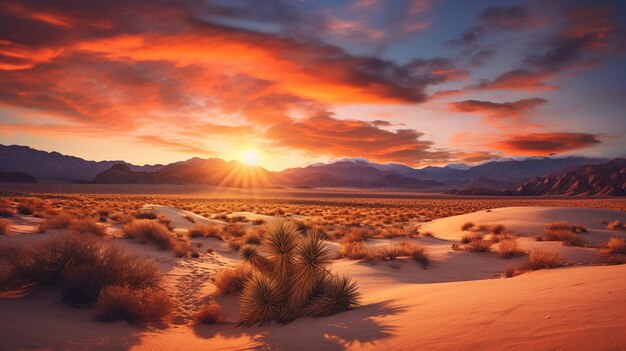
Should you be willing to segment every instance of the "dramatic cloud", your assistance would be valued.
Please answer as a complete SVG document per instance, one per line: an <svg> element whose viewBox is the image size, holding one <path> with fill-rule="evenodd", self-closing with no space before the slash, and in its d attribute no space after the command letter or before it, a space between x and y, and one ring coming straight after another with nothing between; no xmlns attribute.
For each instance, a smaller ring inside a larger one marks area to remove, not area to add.
<svg viewBox="0 0 626 351"><path fill-rule="evenodd" d="M341 120L325 115L320 115L301 120L294 120L288 123L275 125L268 130L266 136L278 146L298 149L313 154L321 152L339 157L358 157L365 155L372 160L382 162L400 162L415 166L436 162L442 162L450 159L452 155L447 151L434 150L432 142L421 139L423 134L411 129L401 129L394 131L385 130L369 123L357 120Z"/></svg>
<svg viewBox="0 0 626 351"><path fill-rule="evenodd" d="M524 135L515 135L501 141L497 142L494 146L501 151L512 154L527 155L545 155L545 154L566 152L596 145L602 143L597 135L585 133L576 133L555 132L551 133L535 133Z"/></svg>
<svg viewBox="0 0 626 351"><path fill-rule="evenodd" d="M524 67L509 71L502 74L490 81L486 79L474 87L481 89L503 89L536 91L543 90L553 90L557 87L544 82L548 79L552 78L561 73L576 68L586 68L613 53L611 50L607 51L609 41L613 39L618 29L612 19L611 7L599 6L583 6L565 9L565 25L557 34L530 47L529 52L523 60Z"/></svg>
<svg viewBox="0 0 626 351"><path fill-rule="evenodd" d="M536 128L526 117L542 122L533 112L547 101L536 92L557 93L556 79L567 73L590 68L620 50L618 28L611 17L611 8L592 4L581 8L557 2L543 5L517 3L483 8L472 26L455 43L461 46L445 46L449 33L462 33L463 26L444 20L449 9L440 2L426 0L315 2L237 0L229 1L186 0L166 2L116 0L89 2L78 0L55 1L9 0L0 3L0 116L4 138L31 140L34 135L51 141L63 135L108 138L183 154L204 156L225 149L234 150L249 144L319 157L366 157L373 160L417 165L463 160L473 162L500 155L497 150L512 149L517 137L461 150L443 143L462 126L445 124L460 117L453 112L481 114L484 122L501 129L498 133L511 134L511 128ZM510 58L490 65L503 57L496 44L505 37L522 58L509 67ZM549 95L555 109L566 107L566 99ZM534 92L531 99L523 99L507 90ZM459 4L461 14L475 5ZM560 124L568 117L549 116ZM556 149L571 149L574 143L566 143ZM541 20L557 12L554 22ZM533 32L533 40L525 40L529 32Z"/></svg>
<svg viewBox="0 0 626 351"><path fill-rule="evenodd" d="M486 122L499 126L508 126L512 121L516 124L523 123L528 124L524 117L537 107L547 103L547 99L537 98L531 98L508 102L498 103L489 101L469 100L450 103L452 111L470 113L482 115Z"/></svg>

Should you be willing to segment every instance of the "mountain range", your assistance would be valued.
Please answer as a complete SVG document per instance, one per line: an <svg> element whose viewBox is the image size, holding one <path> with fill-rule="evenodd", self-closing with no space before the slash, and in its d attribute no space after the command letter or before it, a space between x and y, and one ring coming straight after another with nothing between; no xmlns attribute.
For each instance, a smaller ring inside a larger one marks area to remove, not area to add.
<svg viewBox="0 0 626 351"><path fill-rule="evenodd" d="M559 181L554 178L575 170L582 166L589 167L607 162L607 159L576 156L564 157L533 157L522 159L497 160L474 166L459 164L437 167L432 166L416 169L400 164L380 164L361 159L344 159L329 163L320 163L298 168L289 168L279 172L272 172L258 166L252 166L236 161L227 161L217 158L195 158L166 165L135 165L122 161L88 161L77 157L42 151L23 146L0 146L0 171L26 173L38 180L47 181L103 183L186 184L201 184L237 187L259 187L280 186L303 187L351 187L374 188L390 187L439 191L462 188L453 193L479 195L513 193L519 189L520 194L540 193L546 189L531 185L547 177L552 181L563 184L564 180ZM611 194L611 190L587 191L596 194ZM551 194L561 191L560 185L552 184L559 189L547 191ZM596 179L604 179L612 175L596 175ZM613 168L598 168L612 173Z"/></svg>

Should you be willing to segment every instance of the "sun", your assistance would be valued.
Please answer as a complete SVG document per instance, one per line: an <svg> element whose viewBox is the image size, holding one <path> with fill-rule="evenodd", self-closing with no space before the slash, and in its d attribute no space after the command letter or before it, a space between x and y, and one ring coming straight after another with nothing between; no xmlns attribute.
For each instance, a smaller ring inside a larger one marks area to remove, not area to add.
<svg viewBox="0 0 626 351"><path fill-rule="evenodd" d="M244 155L244 159L247 164L252 165L257 165L258 161L258 153L253 150L245 150Z"/></svg>

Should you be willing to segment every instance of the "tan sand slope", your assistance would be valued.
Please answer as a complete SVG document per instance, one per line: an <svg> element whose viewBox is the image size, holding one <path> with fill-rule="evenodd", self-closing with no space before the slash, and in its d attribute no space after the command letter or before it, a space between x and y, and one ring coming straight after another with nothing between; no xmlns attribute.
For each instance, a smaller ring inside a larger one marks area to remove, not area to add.
<svg viewBox="0 0 626 351"><path fill-rule="evenodd" d="M509 233L522 236L531 236L542 235L546 226L552 222L563 221L574 224L581 224L589 230L589 236L592 243L606 242L610 236L620 235L625 233L607 230L603 220L610 222L614 220L626 222L626 212L599 209L555 207L505 207L439 219L423 224L419 230L424 231L432 231L438 238L457 240L466 232L461 231L461 226L468 221L478 225L493 225L500 224L504 225Z"/></svg>
<svg viewBox="0 0 626 351"><path fill-rule="evenodd" d="M363 298L363 307L325 318L302 318L286 325L272 324L268 326L248 328L236 326L238 305L236 295L215 296L226 316L226 321L216 326L193 326L189 321L199 306L216 292L211 280L217 269L239 263L238 253L229 249L226 243L214 238L194 238L193 244L202 244L200 258L175 258L170 252L160 251L154 246L125 239L111 239L148 258L158 261L165 276L167 289L177 301L175 317L170 323L143 328L123 323L101 323L94 321L88 309L73 309L61 303L57 289L43 289L20 299L0 299L0 350L33 349L157 350L244 349L315 350L379 350L441 350L620 350L626 343L626 278L626 266L576 266L534 272L507 279L498 277L507 266L520 263L524 258L503 259L492 253L453 252L449 246L461 236L460 226L468 220L478 224L502 224L519 235L532 226L541 233L546 224L558 220L583 224L591 231L584 236L623 236L625 232L606 232L600 220L625 219L622 212L592 210L532 208L520 207L499 209L442 219L423 226L436 226L441 232L431 228L439 237L410 239L425 246L433 257L433 264L426 271L417 263L407 259L373 264L358 261L338 260L331 265L331 271L351 276L358 282ZM558 250L569 260L592 261L587 256L596 255L596 249L565 247L555 242L536 242L530 238L521 238L519 243ZM175 227L183 228L191 223L184 218L185 211L164 207L162 214L171 219ZM40 238L50 234L25 234L0 237L0 244L15 239ZM398 240L367 240L366 245L373 246Z"/></svg>

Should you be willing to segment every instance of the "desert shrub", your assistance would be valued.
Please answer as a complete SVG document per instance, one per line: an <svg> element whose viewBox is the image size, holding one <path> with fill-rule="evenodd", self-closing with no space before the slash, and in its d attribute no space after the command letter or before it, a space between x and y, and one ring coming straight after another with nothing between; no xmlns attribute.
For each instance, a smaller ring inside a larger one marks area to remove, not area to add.
<svg viewBox="0 0 626 351"><path fill-rule="evenodd" d="M213 224L209 224L205 225L197 225L193 227L188 230L188 236L192 238L201 237L214 237L222 240L222 229L220 226Z"/></svg>
<svg viewBox="0 0 626 351"><path fill-rule="evenodd" d="M555 268L561 266L562 262L559 254L555 252L543 250L534 250L529 253L528 260L521 267L521 271L530 270L536 270L550 268Z"/></svg>
<svg viewBox="0 0 626 351"><path fill-rule="evenodd" d="M143 212L139 212L135 213L135 218L138 219L143 219L154 220L158 218L157 214L153 212L147 211L141 211Z"/></svg>
<svg viewBox="0 0 626 351"><path fill-rule="evenodd" d="M497 246L497 250L499 255L504 258L514 257L524 255L524 251L520 250L517 243L516 239L506 239L499 242Z"/></svg>
<svg viewBox="0 0 626 351"><path fill-rule="evenodd" d="M120 212L115 212L108 217L119 224L126 224L130 223L134 221L134 217L132 215Z"/></svg>
<svg viewBox="0 0 626 351"><path fill-rule="evenodd" d="M239 237L231 237L231 238L227 240L228 246L233 250L237 251L246 243L245 238Z"/></svg>
<svg viewBox="0 0 626 351"><path fill-rule="evenodd" d="M143 323L159 321L168 316L171 312L173 304L170 298L165 292L151 289L134 289L128 286L113 285L102 289L94 309L94 315L97 320L106 321L125 320L132 323Z"/></svg>
<svg viewBox="0 0 626 351"><path fill-rule="evenodd" d="M245 228L243 226L236 224L232 224L232 223L227 225L222 229L222 233L223 237L228 238L234 237L237 238L245 236L246 232Z"/></svg>
<svg viewBox="0 0 626 351"><path fill-rule="evenodd" d="M626 254L626 240L621 238L611 237L607 243L607 251L608 253L619 254Z"/></svg>
<svg viewBox="0 0 626 351"><path fill-rule="evenodd" d="M191 243L187 240L173 240L172 243L172 251L175 257L180 258L187 257L193 250Z"/></svg>
<svg viewBox="0 0 626 351"><path fill-rule="evenodd" d="M479 233L468 233L470 234L466 234L461 237L461 243L466 244L467 244L473 241L479 241L483 239L483 234Z"/></svg>
<svg viewBox="0 0 626 351"><path fill-rule="evenodd" d="M62 300L73 305L90 304L94 302L103 288L110 285L127 285L134 289L157 288L162 278L156 264L138 256L130 254L120 247L111 245L96 237L71 234L61 234L57 236L30 244L13 247L3 247L0 257L0 271L5 272L0 279L0 290L6 291L17 290L26 290L36 286L46 286L60 284L62 292Z"/></svg>
<svg viewBox="0 0 626 351"><path fill-rule="evenodd" d="M122 231L126 237L139 240L142 242L154 242L160 249L167 250L172 247L172 238L170 233L166 227L154 221L145 219L133 221L122 228Z"/></svg>
<svg viewBox="0 0 626 351"><path fill-rule="evenodd" d="M8 234L10 229L11 223L11 221L6 219L0 219L0 235L4 235Z"/></svg>
<svg viewBox="0 0 626 351"><path fill-rule="evenodd" d="M89 234L99 236L106 236L106 231L104 226L98 224L92 220L87 218L82 219L74 221L70 226L71 230L80 234Z"/></svg>
<svg viewBox="0 0 626 351"><path fill-rule="evenodd" d="M265 220L260 218L256 218L258 219L254 219L252 222L253 225L261 225L265 223Z"/></svg>
<svg viewBox="0 0 626 351"><path fill-rule="evenodd" d="M6 218L13 217L15 213L15 212L12 208L7 205L0 205L0 218Z"/></svg>
<svg viewBox="0 0 626 351"><path fill-rule="evenodd" d="M551 223L546 227L546 231L569 231L573 233L578 233L578 234L587 232L587 230L584 226L576 224L570 224L566 222L562 221L558 222L555 222Z"/></svg>
<svg viewBox="0 0 626 351"><path fill-rule="evenodd" d="M190 215L185 215L184 218L189 221L189 222L194 223L196 222L194 218Z"/></svg>
<svg viewBox="0 0 626 351"><path fill-rule="evenodd" d="M260 245L262 239L259 233L249 233L245 238L245 243L250 244L256 245Z"/></svg>
<svg viewBox="0 0 626 351"><path fill-rule="evenodd" d="M469 231L470 230L474 227L474 223L470 222L466 222L461 226L461 230L465 231Z"/></svg>
<svg viewBox="0 0 626 351"><path fill-rule="evenodd" d="M48 213L45 217L45 221L42 228L49 229L68 229L77 219L76 215L68 212L63 211L61 212L54 212Z"/></svg>
<svg viewBox="0 0 626 351"><path fill-rule="evenodd" d="M357 241L355 242L345 242L341 244L340 251L339 253L340 257L345 258L352 260L358 260L366 258L368 254L368 251L362 241Z"/></svg>
<svg viewBox="0 0 626 351"><path fill-rule="evenodd" d="M544 234L544 240L549 241L560 241L564 244L570 246L584 246L585 242L576 232L568 230L558 229L547 229Z"/></svg>
<svg viewBox="0 0 626 351"><path fill-rule="evenodd" d="M399 250L398 246L393 244L388 244L390 245L378 246L374 247L368 250L366 258L370 260L378 260L391 261L396 259L401 253Z"/></svg>
<svg viewBox="0 0 626 351"><path fill-rule="evenodd" d="M345 230L345 231L341 233L342 237L341 239L341 243L356 242L365 240L369 237L373 236L368 229L364 228L353 228L351 229Z"/></svg>
<svg viewBox="0 0 626 351"><path fill-rule="evenodd" d="M273 321L287 322L306 314L317 316L331 314L342 310L354 308L358 305L359 297L356 284L348 278L332 277L325 267L330 263L330 251L322 239L315 235L304 236L294 223L280 219L265 224L261 248L262 254L253 248L242 250L242 255L246 263L253 271L253 275L245 284L240 297L240 324L251 325Z"/></svg>
<svg viewBox="0 0 626 351"><path fill-rule="evenodd" d="M617 220L615 220L607 224L607 229L612 230L622 230L626 229L626 225L625 224Z"/></svg>
<svg viewBox="0 0 626 351"><path fill-rule="evenodd" d="M197 324L213 324L218 323L222 321L224 317L221 311L221 307L218 303L214 301L210 301L210 302L201 307L196 314L194 319Z"/></svg>
<svg viewBox="0 0 626 351"><path fill-rule="evenodd" d="M402 248L405 255L410 257L414 260L421 264L424 269L430 264L430 257L426 251L423 247L417 244L407 243L403 242L399 244Z"/></svg>
<svg viewBox="0 0 626 351"><path fill-rule="evenodd" d="M489 252L491 249L492 242L484 240L473 240L464 246L466 251L475 252Z"/></svg>
<svg viewBox="0 0 626 351"><path fill-rule="evenodd" d="M237 266L234 268L226 268L219 270L216 274L214 279L214 283L218 291L223 294L228 294L234 292L238 292L242 290L245 282L249 279L251 274L250 270L244 266Z"/></svg>
<svg viewBox="0 0 626 351"><path fill-rule="evenodd" d="M495 235L499 235L504 233L505 232L505 228L503 225L499 224L490 228L490 232Z"/></svg>
<svg viewBox="0 0 626 351"><path fill-rule="evenodd" d="M36 198L24 198L16 207L18 213L25 215L34 215L39 217L43 217L50 209L50 204L43 200Z"/></svg>

